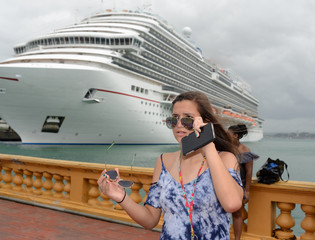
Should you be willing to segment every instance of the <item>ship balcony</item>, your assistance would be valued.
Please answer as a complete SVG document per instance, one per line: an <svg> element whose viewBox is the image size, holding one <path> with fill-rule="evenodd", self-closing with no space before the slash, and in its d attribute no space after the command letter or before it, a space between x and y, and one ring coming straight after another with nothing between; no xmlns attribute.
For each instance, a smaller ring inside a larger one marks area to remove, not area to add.
<svg viewBox="0 0 315 240"><path fill-rule="evenodd" d="M104 164L57 160L11 155L0 154L0 197L46 207L53 209L65 209L69 212L87 214L91 216L101 217L118 221L128 224L136 224L118 204L116 204L100 192L97 183L99 177L104 168ZM248 206L248 211L243 208L243 217L244 221L242 239L254 240L263 239L288 239L315 240L315 182L300 182L296 181L280 182L268 185L258 183L253 178L250 188L251 197ZM140 204L144 203L151 185L153 169L147 168L133 167L132 179L134 183L131 189L127 190L128 195L136 202ZM293 229L298 219L294 219L291 211L295 208L299 209L302 216L300 236ZM130 166L117 166L108 164L108 169L119 167L122 179L130 179ZM161 229L163 221L162 217L156 228ZM231 239L233 239L233 233L231 228Z"/></svg>

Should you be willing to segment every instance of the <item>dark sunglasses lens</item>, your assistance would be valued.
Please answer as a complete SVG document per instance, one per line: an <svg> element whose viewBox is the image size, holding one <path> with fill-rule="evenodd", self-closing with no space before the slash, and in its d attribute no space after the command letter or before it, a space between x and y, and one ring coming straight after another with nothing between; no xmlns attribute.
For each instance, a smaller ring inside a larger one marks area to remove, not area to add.
<svg viewBox="0 0 315 240"><path fill-rule="evenodd" d="M166 120L166 126L170 129L174 128L176 126L177 122L177 118L175 117L168 117Z"/></svg>
<svg viewBox="0 0 315 240"><path fill-rule="evenodd" d="M182 125L188 130L192 130L193 128L193 124L194 120L191 118L185 117L187 118L182 118L181 121Z"/></svg>
<svg viewBox="0 0 315 240"><path fill-rule="evenodd" d="M119 183L118 184L122 187L126 188L130 188L133 184L133 181L125 180L121 180L117 182Z"/></svg>
<svg viewBox="0 0 315 240"><path fill-rule="evenodd" d="M116 171L114 170L109 170L111 171L107 171L106 174L109 176L110 180L114 180L113 181L117 179L118 177L118 175Z"/></svg>

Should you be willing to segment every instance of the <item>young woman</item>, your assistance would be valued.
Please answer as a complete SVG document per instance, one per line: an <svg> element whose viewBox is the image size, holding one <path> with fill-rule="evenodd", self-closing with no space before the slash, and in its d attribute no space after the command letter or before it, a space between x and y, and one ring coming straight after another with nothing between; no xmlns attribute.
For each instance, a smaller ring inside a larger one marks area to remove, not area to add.
<svg viewBox="0 0 315 240"><path fill-rule="evenodd" d="M109 181L105 169L98 181L99 186L102 192L115 201L138 223L147 229L153 229L157 224L163 211L164 218L161 239L229 239L229 232L230 214L241 208L243 195L238 165L229 136L215 117L208 99L202 92L187 92L179 95L173 102L172 117L167 119L168 127L172 128L174 136L180 144L182 138L193 132L198 136L203 126L210 122L214 125L216 140L186 156L181 155L181 151L169 153L165 153L158 157L154 170L152 184L145 205L141 206L133 201L117 183Z"/></svg>
<svg viewBox="0 0 315 240"><path fill-rule="evenodd" d="M249 200L249 193L250 185L252 177L253 161L254 160L259 158L259 156L251 152L249 148L245 144L240 143L240 139L241 139L248 134L247 127L243 123L238 125L230 126L228 132L232 137L233 144L237 147L238 151L238 155L240 163L240 168L242 183L244 187L245 191L243 202L245 205ZM232 214L233 218L233 228L234 232L235 240L240 240L241 237L243 221L242 216L242 209L240 209Z"/></svg>

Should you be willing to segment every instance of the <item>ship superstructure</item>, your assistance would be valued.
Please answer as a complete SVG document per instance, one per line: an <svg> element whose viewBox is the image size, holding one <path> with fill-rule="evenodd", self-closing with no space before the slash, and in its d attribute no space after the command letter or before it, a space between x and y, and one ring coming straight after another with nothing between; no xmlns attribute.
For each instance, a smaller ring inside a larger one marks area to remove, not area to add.
<svg viewBox="0 0 315 240"><path fill-rule="evenodd" d="M23 143L52 144L105 144L113 141L123 144L161 144L174 143L171 131L166 128L163 120L171 114L171 101L181 92L194 90L201 91L207 95L217 114L227 126L232 124L243 123L247 125L250 131L248 139L254 141L262 139L262 120L258 118L258 100L245 88L234 82L229 73L206 61L196 47L184 36L177 33L165 22L152 14L124 11L126 12L104 12L85 19L81 22L52 32L15 47L15 56L0 63L0 115L20 136Z"/></svg>

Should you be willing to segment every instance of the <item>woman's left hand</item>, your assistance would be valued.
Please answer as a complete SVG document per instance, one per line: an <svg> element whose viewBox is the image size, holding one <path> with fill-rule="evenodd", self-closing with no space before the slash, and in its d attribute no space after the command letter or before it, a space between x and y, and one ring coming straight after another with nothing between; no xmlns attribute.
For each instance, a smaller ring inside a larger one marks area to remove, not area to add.
<svg viewBox="0 0 315 240"><path fill-rule="evenodd" d="M113 181L111 181L106 173L106 168L102 173L100 177L97 182L102 193L106 195L113 200L117 202L121 201L122 197L123 198L125 191L122 187L119 186L118 181L120 180L120 176L117 180ZM115 169L119 176L119 172L118 168Z"/></svg>

